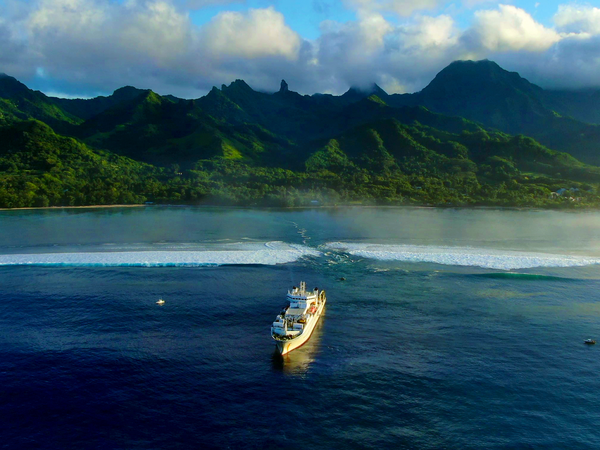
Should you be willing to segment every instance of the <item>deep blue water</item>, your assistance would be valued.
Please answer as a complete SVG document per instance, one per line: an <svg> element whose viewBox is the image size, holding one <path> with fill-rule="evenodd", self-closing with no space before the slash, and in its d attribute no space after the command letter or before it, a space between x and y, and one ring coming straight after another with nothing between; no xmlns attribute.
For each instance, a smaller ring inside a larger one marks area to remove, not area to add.
<svg viewBox="0 0 600 450"><path fill-rule="evenodd" d="M584 338L600 338L600 251L600 212L570 213L536 211L403 209L271 210L168 208L0 212L0 294L0 449L314 448L501 449L600 448L599 346L584 346ZM300 281L328 290L327 312L309 343L282 359L275 355L268 328L284 302L286 290ZM258 253L259 262L218 265L233 253L243 261ZM154 262L148 251L168 253L168 263ZM196 263L177 264L193 251ZM55 259L52 265L41 263L50 252ZM530 267L541 260L545 267Z"/></svg>

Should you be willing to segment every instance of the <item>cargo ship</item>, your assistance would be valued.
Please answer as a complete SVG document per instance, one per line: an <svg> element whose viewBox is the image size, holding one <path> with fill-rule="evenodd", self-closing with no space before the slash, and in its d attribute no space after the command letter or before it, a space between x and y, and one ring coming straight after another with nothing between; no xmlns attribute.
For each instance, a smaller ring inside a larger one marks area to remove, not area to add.
<svg viewBox="0 0 600 450"><path fill-rule="evenodd" d="M326 302L326 296L325 291L315 288L311 291L306 291L306 282L301 282L299 287L294 286L287 294L287 299L289 302L289 306L285 307L272 323L271 332L272 337L276 344L278 351L282 356L301 346L308 341L313 331L323 312Z"/></svg>

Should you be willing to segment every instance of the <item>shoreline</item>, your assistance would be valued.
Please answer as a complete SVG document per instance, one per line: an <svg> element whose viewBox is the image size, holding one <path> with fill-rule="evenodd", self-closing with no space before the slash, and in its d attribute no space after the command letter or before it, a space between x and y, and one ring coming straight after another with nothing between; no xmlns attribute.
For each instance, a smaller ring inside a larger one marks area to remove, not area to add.
<svg viewBox="0 0 600 450"><path fill-rule="evenodd" d="M32 207L6 208L0 208L0 212L11 211L44 210L81 209L127 208L167 207L182 208L224 208L247 209L271 209L288 210L311 209L366 208L378 208L391 209L402 208L425 209L498 209L542 211L599 211L599 206L575 207L567 207L553 206L549 207L539 206L513 206L491 205L392 205L347 204L327 205L297 206L268 206L246 205L224 205L202 204L116 204L113 205L60 206Z"/></svg>
<svg viewBox="0 0 600 450"><path fill-rule="evenodd" d="M46 210L69 209L88 209L111 208L125 208L144 207L149 205L139 204L118 204L116 205L97 205L75 206L57 206L35 207L30 207L8 208L0 208L0 211L12 211L35 210Z"/></svg>

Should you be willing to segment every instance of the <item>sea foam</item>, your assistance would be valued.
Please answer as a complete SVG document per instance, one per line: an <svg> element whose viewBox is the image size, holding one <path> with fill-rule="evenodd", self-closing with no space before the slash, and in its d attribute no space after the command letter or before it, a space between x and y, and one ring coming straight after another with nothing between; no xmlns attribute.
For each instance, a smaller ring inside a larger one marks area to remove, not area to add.
<svg viewBox="0 0 600 450"><path fill-rule="evenodd" d="M105 252L53 253L21 254L0 255L0 266L27 265L60 266L141 266L149 267L182 266L237 265L255 264L270 265L290 263L307 256L319 256L320 252L309 247L281 242L267 242L265 243L250 243L228 244L195 250L175 251L127 251Z"/></svg>
<svg viewBox="0 0 600 450"><path fill-rule="evenodd" d="M326 249L343 252L359 257L387 261L426 262L446 265L467 266L505 270L522 269L540 267L570 267L600 264L600 258L503 250L463 247L371 244L362 243L332 242L325 245Z"/></svg>

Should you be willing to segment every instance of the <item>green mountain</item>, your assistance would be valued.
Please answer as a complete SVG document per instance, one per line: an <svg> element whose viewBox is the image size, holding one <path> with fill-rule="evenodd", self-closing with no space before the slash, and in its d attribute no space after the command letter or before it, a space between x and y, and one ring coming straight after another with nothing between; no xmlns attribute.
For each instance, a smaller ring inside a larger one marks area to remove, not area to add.
<svg viewBox="0 0 600 450"><path fill-rule="evenodd" d="M544 100L547 106L565 116L569 116L579 121L598 125L600 122L600 89L583 89L585 90L569 91L560 90L554 91L545 91Z"/></svg>
<svg viewBox="0 0 600 450"><path fill-rule="evenodd" d="M324 203L350 202L384 204L580 206L599 203L600 170L556 149L573 147L572 153L594 161L598 141L597 127L558 114L549 107L551 94L490 62L450 64L423 92L407 95L389 95L376 85L361 89L353 88L343 95L301 95L290 90L285 80L274 94L255 91L242 80L214 89L198 100L185 100L131 87L120 88L110 96L91 99L60 99L47 97L6 76L0 79L0 207L158 202L296 206L311 204L315 200ZM573 105L572 98L554 93L553 101ZM562 188L571 189L566 195L550 194ZM539 141L521 134L539 135Z"/></svg>
<svg viewBox="0 0 600 450"><path fill-rule="evenodd" d="M309 96L304 96L288 90L286 81L282 81L282 89L274 94L263 93L255 91L242 80L237 80L228 86L223 85L221 90L214 88L204 97L197 101L197 106L219 124L230 124L253 123L271 132L293 140L309 140L313 138L316 131L323 123L340 111L341 106L323 108Z"/></svg>
<svg viewBox="0 0 600 450"><path fill-rule="evenodd" d="M274 163L286 154L288 142L261 127L260 124L249 122L252 117L246 113L245 120L236 118L236 113L245 114L240 108L225 97L215 93L216 99L211 99L210 107L205 111L199 106L200 100L180 100L176 102L150 91L143 91L140 95L111 107L84 122L73 134L95 148L106 149L138 160L160 165L178 164L185 168L191 168L198 160L218 157L249 162L257 162L264 159ZM233 118L229 121L225 118L229 116Z"/></svg>
<svg viewBox="0 0 600 450"><path fill-rule="evenodd" d="M449 132L475 131L481 129L480 125L463 119L435 114L422 107L391 108L378 97L372 96L347 105L345 101L323 108L311 98L283 89L273 95L254 91L244 82L239 80L221 89L213 88L208 95L198 100L173 102L150 91L108 109L81 124L74 134L91 146L108 150L152 164L164 165L177 164L184 168L191 168L196 161L218 157L243 161L248 163L297 169L303 167L313 141L333 136L359 125L382 119L395 119L404 123L418 122Z"/></svg>
<svg viewBox="0 0 600 450"><path fill-rule="evenodd" d="M412 104L422 105L436 112L464 117L481 122L488 126L513 134L517 134L539 122L554 116L553 112L546 108L541 99L542 89L528 82L517 74L506 71L491 61L458 61L451 64L436 75L433 81L419 93L408 96L401 96L400 99L410 100ZM394 104L395 95L390 97L389 103Z"/></svg>
<svg viewBox="0 0 600 450"><path fill-rule="evenodd" d="M4 74L0 74L0 115L7 119L16 119L23 120L32 118L43 121L54 127L63 129L68 125L81 123L81 119L58 106L53 102L51 98L40 92L31 90L14 78Z"/></svg>
<svg viewBox="0 0 600 450"><path fill-rule="evenodd" d="M306 162L308 171L328 172L338 175L343 188L350 188L343 183L356 183L357 178L366 177L377 180L384 198L393 198L398 195L418 199L422 202L438 204L448 201L454 204L474 202L478 203L521 204L526 203L535 204L563 185L571 185L589 190L592 186L587 184L600 182L600 168L584 164L567 154L550 150L531 138L484 131L451 133L419 124L406 125L392 118L357 127L333 139L322 142Z"/></svg>
<svg viewBox="0 0 600 450"><path fill-rule="evenodd" d="M374 96L384 99L388 97L388 94L376 84L366 87L362 88L352 87L342 95L339 97L338 101L344 104L348 105L369 97Z"/></svg>
<svg viewBox="0 0 600 450"><path fill-rule="evenodd" d="M109 153L94 151L74 139L58 135L47 125L34 119L0 127L0 205L5 207L131 203L143 202L148 192L152 192L152 180L147 177L156 169L135 161Z"/></svg>
<svg viewBox="0 0 600 450"><path fill-rule="evenodd" d="M438 113L463 117L510 134L523 134L531 136L550 147L567 152L584 161L595 164L600 164L600 128L592 124L581 122L573 117L586 118L591 121L597 120L600 115L600 104L595 104L580 93L570 93L547 91L531 83L514 72L508 72L493 62L485 61L456 61L441 71L427 87L415 94L392 95L385 99L391 106L422 105ZM585 111L579 106L591 106L586 114L573 114L578 111Z"/></svg>
<svg viewBox="0 0 600 450"><path fill-rule="evenodd" d="M111 96L101 96L90 99L69 99L50 97L52 102L70 114L84 120L87 120L118 104L132 100L147 92L130 86L126 86L116 90Z"/></svg>

